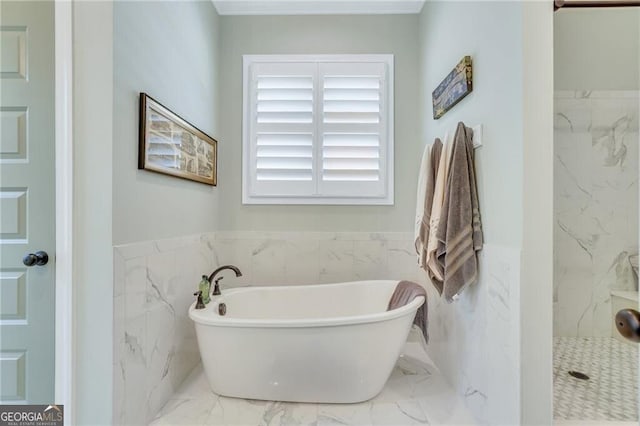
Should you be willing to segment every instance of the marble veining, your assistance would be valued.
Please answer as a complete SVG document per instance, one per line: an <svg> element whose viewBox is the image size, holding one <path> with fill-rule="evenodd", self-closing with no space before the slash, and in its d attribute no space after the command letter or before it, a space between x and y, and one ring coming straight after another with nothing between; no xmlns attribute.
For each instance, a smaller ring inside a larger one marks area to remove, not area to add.
<svg viewBox="0 0 640 426"><path fill-rule="evenodd" d="M114 396L113 419L116 424L146 424L166 402L199 361L194 329L187 315L187 308L193 299L192 294L197 283L198 273L205 273L214 267L212 252L207 243L213 235L201 235L114 247L114 376Z"/></svg>
<svg viewBox="0 0 640 426"><path fill-rule="evenodd" d="M119 246L114 248L114 420L121 424L143 424L149 421L175 392L178 386L200 361L193 324L186 314L201 275L210 273L214 268L223 264L236 264L244 272L242 277L227 276L221 284L223 288L252 285L294 285L352 281L369 278L382 279L405 279L425 282L417 266L412 250L410 233L230 232L220 232Z"/></svg>
<svg viewBox="0 0 640 426"><path fill-rule="evenodd" d="M610 336L612 315L610 295L611 290L622 289L627 290L636 289L636 284L627 258L638 253L638 93L634 91L588 91L557 92L555 98L555 129L554 138L555 172L554 211L555 217L554 248L554 336Z"/></svg>
<svg viewBox="0 0 640 426"><path fill-rule="evenodd" d="M604 157L601 164L606 167L613 167L618 166L623 168L628 149L624 139L628 130L631 119L627 116L619 118L610 128L594 132L594 137L593 146L601 148L604 153Z"/></svg>
<svg viewBox="0 0 640 426"><path fill-rule="evenodd" d="M430 339L428 351L430 356L446 378L450 381L473 415L478 424L518 424L520 416L519 345L519 312L520 250L486 243L479 254L480 272L478 282L467 288L455 303L449 304L442 300L433 289L429 287Z"/></svg>
<svg viewBox="0 0 640 426"><path fill-rule="evenodd" d="M292 425L435 425L439 424L462 425L471 425L476 423L459 397L447 383L417 342L411 342L407 345L383 391L372 400L356 404L310 404L247 400L223 397L213 394L209 388L201 366L197 367L151 423L153 425Z"/></svg>
<svg viewBox="0 0 640 426"><path fill-rule="evenodd" d="M221 288L258 285L296 285L353 281L364 279L405 279L427 284L425 274L417 267L412 232L364 233L358 232L237 232L212 233L173 239L138 243L114 248L114 422L121 424L146 424L154 418L160 409L174 404L175 412L163 418L167 423L187 412L198 413L195 422L232 417L242 424L263 422L267 407L263 403L240 404L234 399L203 397L179 398L175 391L200 361L193 324L186 314L201 275L223 264L234 264L242 270L243 276L226 275ZM417 424L423 420L418 406L431 424L441 424L448 418L446 413L463 405L477 424L513 424L519 417L519 249L487 244L480 253L480 276L478 282L468 288L454 304L445 303L428 283L431 342L427 352L441 371L433 377L432 369L401 360L385 391L364 408L333 407L329 412L324 405L309 413L307 407L283 405L269 407L270 424L288 424L289 419L309 419L309 424L353 424L376 413L380 414L380 424L398 424L399 419ZM458 399L439 396L437 389L443 386L452 388ZM411 395L429 395L428 403Z"/></svg>

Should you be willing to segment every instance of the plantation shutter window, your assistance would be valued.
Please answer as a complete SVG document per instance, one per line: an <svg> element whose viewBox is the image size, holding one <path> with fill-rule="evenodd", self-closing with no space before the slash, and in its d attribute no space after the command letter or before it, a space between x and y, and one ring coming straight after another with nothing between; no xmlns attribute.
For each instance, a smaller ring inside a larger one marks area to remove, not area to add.
<svg viewBox="0 0 640 426"><path fill-rule="evenodd" d="M393 64L391 55L324 55L314 56L246 55L244 59L243 144L243 204L393 204L393 157L392 78Z"/></svg>
<svg viewBox="0 0 640 426"><path fill-rule="evenodd" d="M244 166L248 169L253 193L268 197L286 194L290 196L305 196L314 190L313 173L313 140L315 132L314 117L314 100L315 68L313 64L264 63L253 66L251 70L250 97L251 146L249 150L249 164Z"/></svg>
<svg viewBox="0 0 640 426"><path fill-rule="evenodd" d="M386 155L382 152L386 126L385 113L385 63L347 63L319 63L319 78L321 82L322 133L318 138L320 145L321 168L319 172L319 193L330 196L349 196L357 193L362 197L385 197L385 165Z"/></svg>

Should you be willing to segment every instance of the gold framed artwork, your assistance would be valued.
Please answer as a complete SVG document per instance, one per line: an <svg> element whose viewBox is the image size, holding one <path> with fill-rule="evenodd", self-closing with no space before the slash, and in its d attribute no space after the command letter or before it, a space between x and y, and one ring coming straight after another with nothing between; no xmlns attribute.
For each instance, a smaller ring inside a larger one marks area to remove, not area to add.
<svg viewBox="0 0 640 426"><path fill-rule="evenodd" d="M140 93L139 159L138 164L138 169L143 169L211 185L217 186L217 141L176 114L145 93Z"/></svg>

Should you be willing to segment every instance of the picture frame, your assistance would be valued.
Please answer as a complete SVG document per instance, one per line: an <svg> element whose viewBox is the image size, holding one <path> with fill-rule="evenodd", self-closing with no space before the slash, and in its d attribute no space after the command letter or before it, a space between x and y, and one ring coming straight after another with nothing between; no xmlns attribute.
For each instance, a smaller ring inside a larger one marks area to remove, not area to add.
<svg viewBox="0 0 640 426"><path fill-rule="evenodd" d="M433 119L439 119L465 97L473 91L473 82L472 63L471 56L465 56L438 86L432 93L433 115Z"/></svg>
<svg viewBox="0 0 640 426"><path fill-rule="evenodd" d="M142 91L139 100L139 140L138 169L151 171L206 184L217 187L217 141Z"/></svg>

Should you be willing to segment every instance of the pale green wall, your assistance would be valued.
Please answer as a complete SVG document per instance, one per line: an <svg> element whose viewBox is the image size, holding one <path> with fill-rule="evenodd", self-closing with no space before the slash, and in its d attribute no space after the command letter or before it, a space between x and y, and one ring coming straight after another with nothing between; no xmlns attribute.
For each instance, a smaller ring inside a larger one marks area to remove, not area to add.
<svg viewBox="0 0 640 426"><path fill-rule="evenodd" d="M623 9L587 9L583 10L567 9L556 12L554 19L554 46L555 90L631 90L640 88L640 8L625 8Z"/></svg>
<svg viewBox="0 0 640 426"><path fill-rule="evenodd" d="M223 17L220 22L222 31L220 108L219 179L220 200L219 229L226 230L390 231L408 231L412 229L418 166L422 143L419 135L418 94L418 15L391 16L297 16ZM346 53L367 54L395 54L395 206L303 206L277 205L271 206L241 205L242 137L242 54L341 54Z"/></svg>
<svg viewBox="0 0 640 426"><path fill-rule="evenodd" d="M453 129L458 121L464 121L467 126L483 124L485 145L476 150L476 166L480 204L484 234L486 243L519 247L522 236L522 83L522 59L521 16L520 5L515 2L427 2L422 12L420 24L421 57L421 113L422 135L420 145L433 142L435 137L444 137L445 131ZM473 61L474 91L439 120L432 119L431 93L464 55L471 55Z"/></svg>
<svg viewBox="0 0 640 426"><path fill-rule="evenodd" d="M552 195L552 48L551 44L552 2L455 2L431 1L425 3L420 20L420 90L422 126L422 140L430 144L436 136L442 137L460 121L470 126L483 124L483 146L475 150L475 163L485 244L479 259L480 279L462 294L460 300L452 304L438 303L430 297L429 316L446 324L445 333L436 330L431 336L435 344L430 344L430 355L459 395L466 397L477 379L478 392L485 392L486 400L479 404L465 397L469 409L481 424L509 425L513 424L538 425L552 423L551 396L551 367ZM439 120L431 119L431 92L465 54L473 57L474 91ZM469 325L483 320L491 330L479 344L469 329ZM464 375L470 361L464 356L471 351L485 373Z"/></svg>
<svg viewBox="0 0 640 426"><path fill-rule="evenodd" d="M112 159L113 123L112 109L113 89L113 3L104 1L86 2L77 0L73 5L73 150L74 171L73 212L73 340L73 401L67 421L74 425L108 425L112 423L113 315L112 194L112 177L115 173ZM69 256L68 252L57 252L61 256Z"/></svg>
<svg viewBox="0 0 640 426"><path fill-rule="evenodd" d="M114 132L113 223L114 245L206 232L216 229L218 189L210 186L137 169L138 147L138 92L145 92L199 128L217 139L219 135L218 106L224 107L218 89L218 72L224 66L220 59L219 17L210 1L166 2L129 2L119 1L114 3Z"/></svg>

